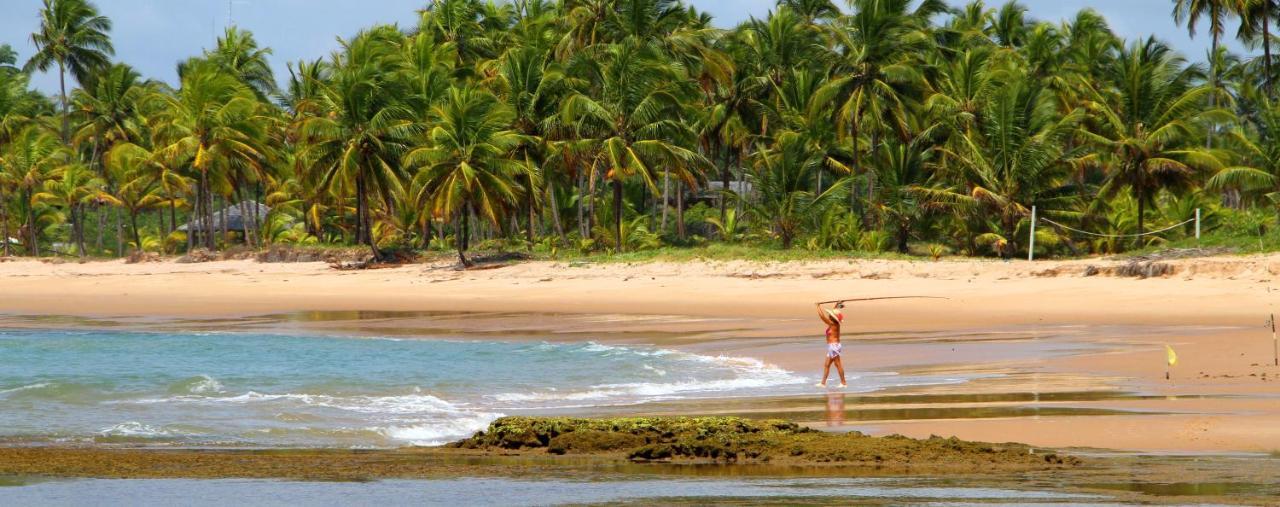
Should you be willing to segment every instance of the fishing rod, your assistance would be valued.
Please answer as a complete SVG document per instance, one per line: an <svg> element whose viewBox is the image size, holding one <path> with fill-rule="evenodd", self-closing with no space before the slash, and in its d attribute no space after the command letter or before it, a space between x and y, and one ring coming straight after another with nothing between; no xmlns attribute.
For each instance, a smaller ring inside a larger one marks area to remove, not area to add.
<svg viewBox="0 0 1280 507"><path fill-rule="evenodd" d="M852 299L836 300L819 302L816 304L827 304L853 302L859 302L885 300L906 299L932 299L949 300L952 298L933 296L893 296L891 297L856 298Z"/></svg>

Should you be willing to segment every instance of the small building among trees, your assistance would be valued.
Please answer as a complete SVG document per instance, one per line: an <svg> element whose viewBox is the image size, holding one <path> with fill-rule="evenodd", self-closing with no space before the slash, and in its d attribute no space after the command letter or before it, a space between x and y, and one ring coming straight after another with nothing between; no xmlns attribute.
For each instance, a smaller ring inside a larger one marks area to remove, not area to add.
<svg viewBox="0 0 1280 507"><path fill-rule="evenodd" d="M216 211L209 217L203 220L199 217L192 217L190 221L176 229L189 234L192 243L199 244L204 234L224 234L235 232L239 233L242 241L250 234L261 229L261 225L266 219L271 210L268 206L257 202L243 202L227 206Z"/></svg>

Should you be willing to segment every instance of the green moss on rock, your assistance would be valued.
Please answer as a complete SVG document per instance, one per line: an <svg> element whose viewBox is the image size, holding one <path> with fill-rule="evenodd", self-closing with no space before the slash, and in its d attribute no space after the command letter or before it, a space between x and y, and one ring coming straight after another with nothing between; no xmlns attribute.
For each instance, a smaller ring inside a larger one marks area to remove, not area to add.
<svg viewBox="0 0 1280 507"><path fill-rule="evenodd" d="M965 467L1037 468L1079 465L1077 458L1033 453L1028 447L1018 444L989 444L937 437L921 440L901 436L871 437L857 432L845 433L822 432L782 420L755 420L733 417L666 417L598 419L543 417L506 417L493 422L488 429L451 446L466 449L506 449L535 451L542 450L555 454L578 453L619 453L634 461L648 461L688 459L728 462L763 462L767 461L856 464L880 467L914 468Z"/></svg>
<svg viewBox="0 0 1280 507"><path fill-rule="evenodd" d="M632 449L645 444L644 437L628 433L584 429L560 434L550 439L547 449L551 454L585 453L594 453L616 451Z"/></svg>

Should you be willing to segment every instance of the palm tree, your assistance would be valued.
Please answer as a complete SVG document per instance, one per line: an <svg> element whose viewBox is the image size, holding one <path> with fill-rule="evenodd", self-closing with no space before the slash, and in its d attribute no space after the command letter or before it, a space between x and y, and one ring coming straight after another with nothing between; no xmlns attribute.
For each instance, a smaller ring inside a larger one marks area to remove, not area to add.
<svg viewBox="0 0 1280 507"><path fill-rule="evenodd" d="M681 119L685 114L681 96L689 93L677 68L663 59L650 47L631 42L611 45L598 54L601 60L591 67L597 86L587 93L577 92L566 98L563 104L561 114L565 122L573 126L580 135L590 139L607 171L604 177L612 184L614 230L618 247L622 250L623 194L623 181L638 175L650 189L656 189L654 174L657 167L664 166L685 178L692 185L690 169L707 166L706 158L687 147L693 145L693 131Z"/></svg>
<svg viewBox="0 0 1280 507"><path fill-rule="evenodd" d="M1212 49L1215 53L1220 46L1221 38L1225 34L1227 18L1236 14L1235 5L1239 0L1174 0L1173 16L1176 23L1185 24L1189 35L1195 38L1198 24L1202 18L1207 18L1209 25L1209 30L1212 41Z"/></svg>
<svg viewBox="0 0 1280 507"><path fill-rule="evenodd" d="M821 53L825 50L822 40L822 34L806 25L805 18L788 8L781 7L762 20L753 18L741 27L737 33L752 62L751 67L754 75L775 85L781 84L786 73L805 67L819 67Z"/></svg>
<svg viewBox="0 0 1280 507"><path fill-rule="evenodd" d="M117 64L101 72L90 87L77 89L72 92L72 100L75 113L78 119L76 130L72 137L72 144L78 149L89 153L87 163L105 183L108 191L114 188L114 183L104 169L102 162L103 157L116 143L138 141L147 134L141 110L145 97L152 90L150 85L140 82L140 75L132 68L123 64ZM99 211L96 246L100 251L106 224L106 214ZM120 215L116 214L116 229L120 230ZM102 210L95 204L95 210Z"/></svg>
<svg viewBox="0 0 1280 507"><path fill-rule="evenodd" d="M1274 134L1280 130L1280 104L1273 101L1265 101L1256 119L1257 134L1251 135L1242 128L1235 129L1232 133L1233 144L1243 156L1243 165L1222 168L1206 182L1206 187L1212 190L1240 189L1244 192L1262 197L1280 216L1280 138Z"/></svg>
<svg viewBox="0 0 1280 507"><path fill-rule="evenodd" d="M852 145L852 171L861 171L861 139L864 134L869 137L869 150L877 150L881 137L887 133L895 133L903 138L908 130L906 117L910 99L927 86L922 70L924 58L932 49L933 41L929 33L930 18L949 9L941 0L925 0L916 5L913 0L854 0L849 2L854 14L838 20L831 32L837 57L833 72L840 77L827 84L823 95L840 97L840 107L833 109L834 122ZM872 181L868 183L868 194L875 189Z"/></svg>
<svg viewBox="0 0 1280 507"><path fill-rule="evenodd" d="M418 28L420 32L428 35L433 41L450 48L454 56L453 67L462 75L458 77L469 77L474 70L475 63L483 59L490 58L494 55L497 44L482 24L482 13L486 6L477 0L432 0L428 6L423 9Z"/></svg>
<svg viewBox="0 0 1280 507"><path fill-rule="evenodd" d="M266 119L258 113L260 105L251 91L235 77L225 73L212 64L203 63L187 68L181 81L182 86L173 95L157 92L151 96L157 110L154 119L157 144L154 151L164 165L171 167L190 167L197 181L194 216L201 224L197 227L206 248L213 250L216 245L211 223L213 212L213 192L232 172L246 168L261 171L266 159L263 145L266 140Z"/></svg>
<svg viewBox="0 0 1280 507"><path fill-rule="evenodd" d="M161 192L161 181L159 177L162 172L153 153L135 144L125 143L116 146L107 154L105 167L116 185L115 193L109 198L112 203L123 208L128 215L133 237L135 251L142 251L144 247L137 219L139 214L147 209L155 207L164 202L164 197Z"/></svg>
<svg viewBox="0 0 1280 507"><path fill-rule="evenodd" d="M779 238L783 249L790 249L805 224L821 215L833 204L843 197L847 179L841 180L827 188L822 194L816 194L813 190L817 171L822 167L822 159L809 153L802 139L794 133L787 132L780 135L774 146L767 149L762 146L757 148L754 159L754 167L750 177L754 189L761 196L750 204L755 216L766 217L772 232Z"/></svg>
<svg viewBox="0 0 1280 507"><path fill-rule="evenodd" d="M943 182L943 174L936 171L938 154L935 137L940 130L939 125L935 124L918 133L913 133L910 140L905 143L893 138L882 145L876 157L876 172L879 185L874 201L876 205L873 210L884 217L883 223L893 227L898 253L907 253L909 242L915 229L931 213L948 209L959 208L966 200Z"/></svg>
<svg viewBox="0 0 1280 507"><path fill-rule="evenodd" d="M1212 87L1195 85L1200 69L1188 65L1167 46L1151 38L1144 41L1136 41L1123 51L1119 60L1107 70L1105 88L1098 90L1087 106L1096 123L1086 135L1103 150L1088 155L1085 160L1104 169L1107 175L1101 194L1110 197L1125 189L1130 190L1137 203L1137 234L1145 233L1145 207L1154 204L1159 190L1183 188L1193 184L1199 169L1220 169L1221 161L1209 150L1193 146L1197 122L1209 120L1230 121L1230 113L1216 109L1204 110L1201 104L1214 92Z"/></svg>
<svg viewBox="0 0 1280 507"><path fill-rule="evenodd" d="M24 67L28 72L34 70L47 71L55 65L58 67L61 99L63 114L61 131L64 142L70 139L69 103L66 90L65 75L69 70L75 80L83 85L91 79L95 73L107 66L114 51L108 35L112 25L110 19L100 15L96 6L88 0L44 0L40 13L41 23L40 30L32 34L31 39L37 50Z"/></svg>
<svg viewBox="0 0 1280 507"><path fill-rule="evenodd" d="M204 58L231 74L255 92L259 99L263 100L276 91L276 84L273 72L267 59L272 53L271 48L260 48L252 33L233 26L227 28L222 36L218 38L214 49L205 52ZM183 72L185 65L180 68L179 74Z"/></svg>
<svg viewBox="0 0 1280 507"><path fill-rule="evenodd" d="M951 144L942 148L956 178L965 183L967 190L962 196L950 196L956 205L983 212L982 219L994 218L993 230L972 239L992 246L1002 256L1008 257L1018 249L1017 230L1030 213L1030 208L1037 205L1048 214L1069 212L1071 195L1066 188L1076 154L1067 143L1084 117L1084 110L1075 110L1064 116L1058 114L1053 95L1040 84L1029 80L1023 75L1013 75L992 87L976 113L981 119L976 127L956 134Z"/></svg>
<svg viewBox="0 0 1280 507"><path fill-rule="evenodd" d="M38 124L24 129L6 144L0 158L0 194L10 192L17 195L18 210L25 216L25 242L30 255L39 256L39 233L35 195L43 188L45 181L56 175L69 161L69 152L59 141L57 137ZM0 209L9 205L4 195L0 195ZM4 241L8 244L7 220L0 220L6 223Z"/></svg>
<svg viewBox="0 0 1280 507"><path fill-rule="evenodd" d="M84 234L84 205L107 196L103 190L105 183L83 164L69 164L59 171L55 179L46 180L43 185L43 190L33 196L34 201L58 205L65 209L70 216L71 240L77 245L79 256L84 257L86 253Z"/></svg>
<svg viewBox="0 0 1280 507"><path fill-rule="evenodd" d="M394 27L386 26L363 32L343 44L343 51L333 54L329 79L318 84L318 93L303 109L314 112L302 120L300 130L305 147L302 156L314 164L323 189L353 191L356 201L356 242L368 245L376 259L382 258L374 238L370 197L375 195L387 203L398 193L405 175L400 163L402 155L410 149L410 138L417 128L412 119L412 111L400 99L408 92L398 74L405 68L397 48L403 37Z"/></svg>
<svg viewBox="0 0 1280 507"><path fill-rule="evenodd" d="M495 85L503 102L514 115L512 125L517 132L528 138L529 142L522 144L520 158L532 162L545 157L545 137L556 121L555 110L563 93L562 74L557 65L547 61L547 53L531 48L519 48L506 52L499 62ZM530 166L523 184L527 191L524 196L528 223L526 236L530 245L534 242L538 194L534 180L541 172Z"/></svg>
<svg viewBox="0 0 1280 507"><path fill-rule="evenodd" d="M28 75L14 70L0 69L0 144L14 134L28 121L31 114L35 112L39 102L34 99L32 92L28 88Z"/></svg>
<svg viewBox="0 0 1280 507"><path fill-rule="evenodd" d="M832 19L840 15L840 11L831 0L778 0L776 4L780 7L784 7L799 14L806 20L808 24L813 24L820 20L827 20Z"/></svg>
<svg viewBox="0 0 1280 507"><path fill-rule="evenodd" d="M1272 82L1275 77L1272 72L1271 29L1270 23L1271 17L1280 11L1280 3L1275 0L1234 0L1237 2L1234 8L1241 21L1237 36L1240 40L1251 41L1261 41L1263 49L1263 87L1269 94L1273 87Z"/></svg>
<svg viewBox="0 0 1280 507"><path fill-rule="evenodd" d="M123 64L117 64L107 69L98 76L92 87L74 90L72 98L77 115L82 119L73 138L76 144L88 144L93 153L92 162L97 163L101 154L109 150L116 143L140 139L144 128L139 108L148 89L140 80L140 75L132 68Z"/></svg>
<svg viewBox="0 0 1280 507"><path fill-rule="evenodd" d="M435 126L427 134L426 144L411 151L405 157L404 166L421 168L414 179L414 186L423 189L415 200L429 207L437 216L456 217L455 240L459 261L465 266L472 266L465 254L468 247L469 226L468 217L472 213L496 225L507 209L515 205L522 190L516 181L529 170L522 162L512 158L513 151L522 143L524 137L510 129L514 116L493 94L471 88L453 88L443 103L434 108L432 121Z"/></svg>
<svg viewBox="0 0 1280 507"><path fill-rule="evenodd" d="M1197 26L1202 17L1207 19L1212 42L1211 53L1216 55L1219 51L1222 37L1225 34L1227 19L1236 14L1238 4L1240 0L1174 0L1173 14L1175 22L1181 24L1185 23L1189 36L1195 37L1197 30ZM1214 64L1210 69L1210 81L1209 86L1213 93L1209 98L1214 108L1218 103L1217 91L1220 86L1219 79L1221 70ZM1212 145L1212 130L1208 142Z"/></svg>

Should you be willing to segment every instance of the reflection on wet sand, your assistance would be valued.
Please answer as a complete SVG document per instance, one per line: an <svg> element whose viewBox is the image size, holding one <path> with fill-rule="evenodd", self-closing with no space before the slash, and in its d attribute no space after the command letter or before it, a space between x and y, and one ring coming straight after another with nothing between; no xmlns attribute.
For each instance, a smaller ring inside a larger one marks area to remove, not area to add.
<svg viewBox="0 0 1280 507"><path fill-rule="evenodd" d="M844 426L844 410L845 395L841 392L833 392L827 394L826 417L827 426L832 427Z"/></svg>

